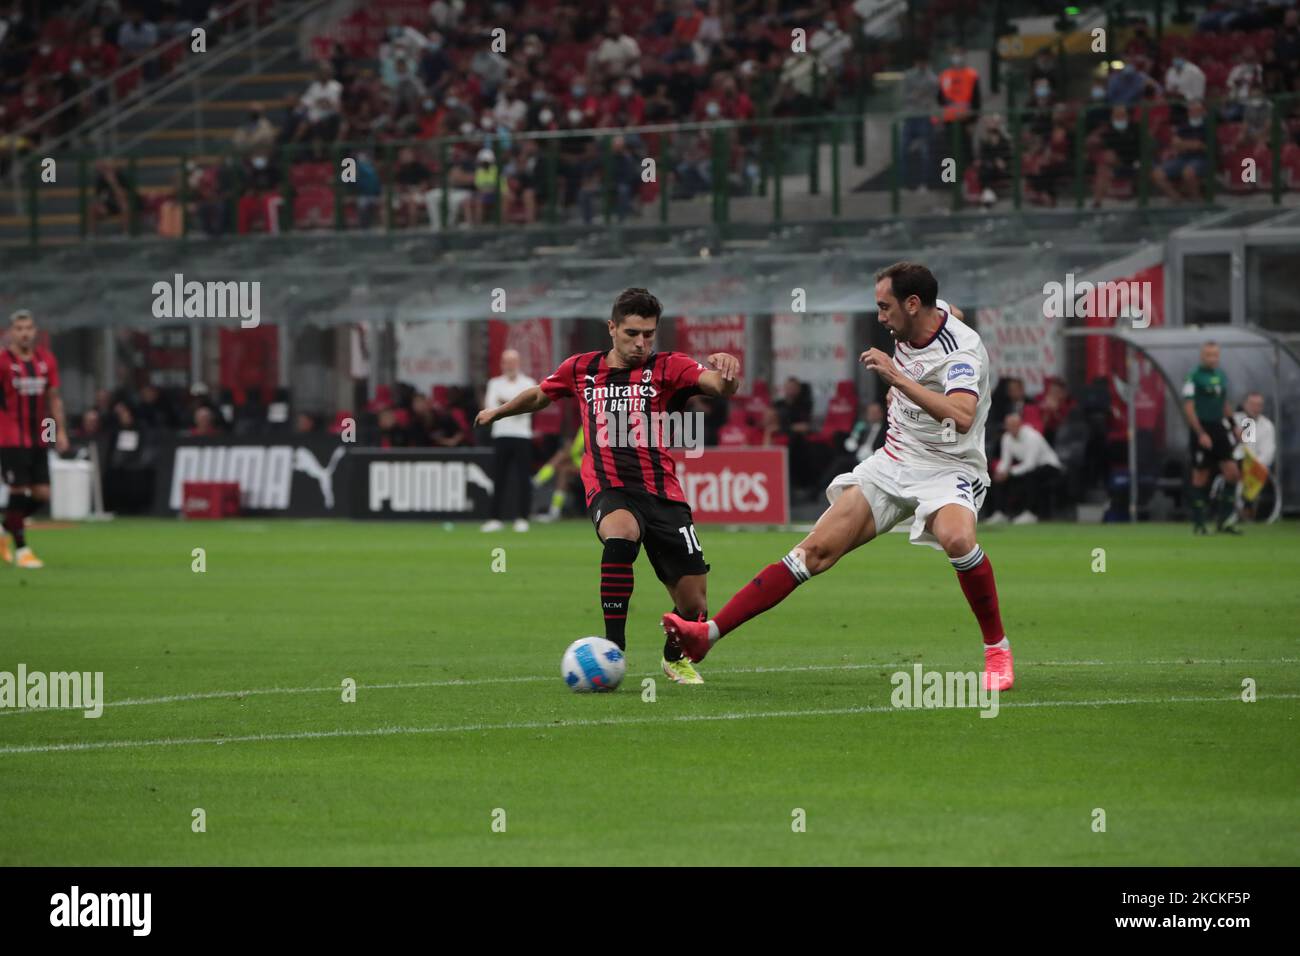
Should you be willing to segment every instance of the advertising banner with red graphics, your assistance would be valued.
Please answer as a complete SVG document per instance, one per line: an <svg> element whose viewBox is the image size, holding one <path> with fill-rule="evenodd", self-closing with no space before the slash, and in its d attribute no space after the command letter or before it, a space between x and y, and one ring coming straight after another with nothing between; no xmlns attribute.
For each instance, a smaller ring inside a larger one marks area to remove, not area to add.
<svg viewBox="0 0 1300 956"><path fill-rule="evenodd" d="M232 390L237 403L241 403L246 395L260 394L263 401L269 401L272 393L279 384L279 345L277 328L271 325L261 325L247 329L233 329L223 328L219 329L220 387ZM188 363L188 350L184 350L184 361Z"/></svg>
<svg viewBox="0 0 1300 956"><path fill-rule="evenodd" d="M677 475L697 522L745 524L787 524L790 518L786 448L709 448L698 458L677 458Z"/></svg>
<svg viewBox="0 0 1300 956"><path fill-rule="evenodd" d="M427 393L433 385L460 385L469 381L467 323L443 320L396 323L397 380L411 385L418 391Z"/></svg>
<svg viewBox="0 0 1300 956"><path fill-rule="evenodd" d="M500 374L500 354L508 349L514 349L520 354L521 371L538 382L553 373L557 364L552 355L552 320L546 317L516 321L489 320L489 376L494 377Z"/></svg>
<svg viewBox="0 0 1300 956"><path fill-rule="evenodd" d="M739 360L742 371L748 367L745 358L745 340L746 336L745 315L733 315L701 318L686 316L676 319L676 349L702 362L708 355L718 352L727 352Z"/></svg>
<svg viewBox="0 0 1300 956"><path fill-rule="evenodd" d="M1142 309L1116 307L1115 297L1095 293L1086 297L1087 327L1114 327L1118 318L1127 324L1133 312L1142 312L1137 322L1147 321L1147 327L1155 328L1164 326L1164 269L1161 263L1110 281L1112 286L1125 285L1133 291L1129 298L1139 297ZM1123 439L1127 433L1127 408L1114 383L1127 381L1127 363L1126 346L1122 341L1101 336L1090 336L1085 338L1087 382L1103 377L1110 383L1111 405L1108 434L1113 439ZM1139 389L1137 394L1136 421L1139 430L1161 432L1166 390L1164 379L1154 365L1138 355Z"/></svg>
<svg viewBox="0 0 1300 956"><path fill-rule="evenodd" d="M980 308L976 311L975 324L989 355L992 382L1007 378L1020 378L1029 396L1041 395L1046 378L1058 374L1058 346L1063 319L1044 309L1042 296L1033 296L1009 306Z"/></svg>
<svg viewBox="0 0 1300 956"><path fill-rule="evenodd" d="M815 415L823 415L839 381L853 379L856 355L851 346L852 325L847 314L777 314L772 319L773 394L778 395L785 379L792 376L811 385Z"/></svg>

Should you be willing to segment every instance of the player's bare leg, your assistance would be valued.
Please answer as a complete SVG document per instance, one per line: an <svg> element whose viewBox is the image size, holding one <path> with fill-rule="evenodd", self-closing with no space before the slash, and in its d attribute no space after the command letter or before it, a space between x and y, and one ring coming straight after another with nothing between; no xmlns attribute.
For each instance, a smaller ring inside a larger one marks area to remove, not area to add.
<svg viewBox="0 0 1300 956"><path fill-rule="evenodd" d="M1010 646L1001 622L997 591L992 565L976 541L976 516L972 511L958 504L948 504L938 509L927 521L927 529L939 542L955 569L964 594L980 625L985 649L984 684L986 688L996 687L1000 692L1010 689L1014 682L1014 667Z"/></svg>
<svg viewBox="0 0 1300 956"><path fill-rule="evenodd" d="M633 569L640 547L640 527L634 515L628 509L619 509L602 516L598 526L598 534L604 545L600 569L600 597L606 632L605 636L622 650L626 648L625 627L634 582Z"/></svg>
<svg viewBox="0 0 1300 956"><path fill-rule="evenodd" d="M868 503L859 487L847 487L822 515L812 531L781 560L762 569L755 578L732 597L714 619L704 622L693 621L676 614L666 614L663 619L664 631L692 661L699 662L720 638L750 619L772 608L791 593L801 583L833 566L841 557L876 537L875 521Z"/></svg>
<svg viewBox="0 0 1300 956"><path fill-rule="evenodd" d="M671 613L685 620L701 622L707 619L707 576L703 574L685 575L667 589L674 605ZM703 678L671 637L666 637L662 667L667 677L677 683L692 685L704 683Z"/></svg>

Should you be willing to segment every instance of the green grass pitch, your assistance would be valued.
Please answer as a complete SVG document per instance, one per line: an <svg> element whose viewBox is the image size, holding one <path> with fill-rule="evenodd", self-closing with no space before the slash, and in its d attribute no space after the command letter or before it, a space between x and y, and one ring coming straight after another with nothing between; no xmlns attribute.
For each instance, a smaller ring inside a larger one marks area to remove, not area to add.
<svg viewBox="0 0 1300 956"><path fill-rule="evenodd" d="M629 625L629 675L617 694L572 695L559 678L560 653L573 638L599 632L596 541L585 521L486 536L470 525L266 521L200 522L121 520L109 524L35 530L30 540L48 567L37 573L0 566L0 671L103 671L108 705L98 720L65 710L0 710L0 865L361 864L877 864L1300 865L1300 538L1294 525L1249 529L1245 538L1194 539L1187 527L1049 526L984 530L1019 676L994 720L970 710L894 710L889 675L920 660L927 669L979 670L979 632L943 555L893 534L867 546L722 643L704 664L705 687L675 687L658 672L666 595L641 556ZM800 534L701 527L714 610L759 568L785 554ZM193 548L205 548L206 572L193 572ZM1241 701L1244 678L1256 683L1257 702ZM356 702L343 702L344 678L357 681ZM194 809L204 810L207 832L192 832ZM493 572L493 548L504 548L505 572ZM643 701L644 678L656 678L654 702Z"/></svg>

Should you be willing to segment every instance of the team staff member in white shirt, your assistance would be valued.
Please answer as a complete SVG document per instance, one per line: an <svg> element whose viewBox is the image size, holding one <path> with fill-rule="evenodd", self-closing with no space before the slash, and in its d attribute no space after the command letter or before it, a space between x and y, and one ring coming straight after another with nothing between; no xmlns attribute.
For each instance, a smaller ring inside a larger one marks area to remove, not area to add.
<svg viewBox="0 0 1300 956"><path fill-rule="evenodd" d="M491 426L491 436L495 452L493 517L481 527L484 532L501 531L504 521L513 519L513 530L523 533L529 529L528 518L531 500L532 416L528 413L495 420ZM501 375L490 379L485 394L484 407L494 408L507 403L521 393L536 386L537 382L520 371L520 356L516 350L508 349L501 354Z"/></svg>
<svg viewBox="0 0 1300 956"><path fill-rule="evenodd" d="M1015 524L1030 524L1045 516L1048 492L1064 472L1060 460L1044 436L1029 424L1024 423L1017 413L1005 416L999 461L993 475L993 498L1004 503ZM1000 523L1008 519L1000 506L986 523Z"/></svg>

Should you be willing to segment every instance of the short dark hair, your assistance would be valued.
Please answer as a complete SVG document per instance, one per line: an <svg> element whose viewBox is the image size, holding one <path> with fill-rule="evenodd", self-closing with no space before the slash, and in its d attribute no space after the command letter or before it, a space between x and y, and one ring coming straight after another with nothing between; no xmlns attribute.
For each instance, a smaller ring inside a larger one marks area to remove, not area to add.
<svg viewBox="0 0 1300 956"><path fill-rule="evenodd" d="M938 282L928 268L918 263L903 261L889 266L876 273L875 278L877 282L889 278L893 293L900 303L913 295L917 295L924 307L931 308L935 306L938 293Z"/></svg>
<svg viewBox="0 0 1300 956"><path fill-rule="evenodd" d="M661 317L662 309L660 301L645 288L632 287L624 290L616 299L611 312L611 319L617 327L627 316L634 315L648 317L653 317L656 321Z"/></svg>

